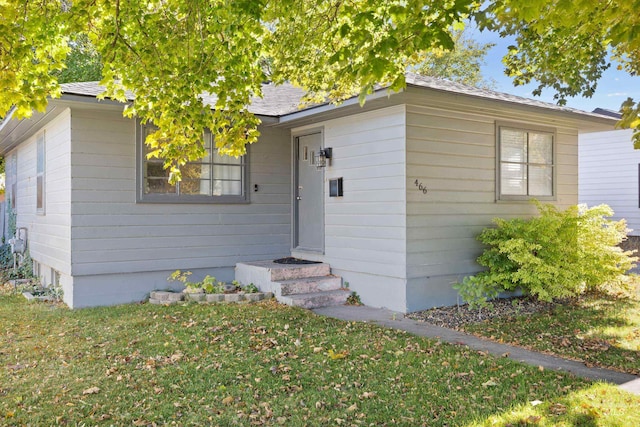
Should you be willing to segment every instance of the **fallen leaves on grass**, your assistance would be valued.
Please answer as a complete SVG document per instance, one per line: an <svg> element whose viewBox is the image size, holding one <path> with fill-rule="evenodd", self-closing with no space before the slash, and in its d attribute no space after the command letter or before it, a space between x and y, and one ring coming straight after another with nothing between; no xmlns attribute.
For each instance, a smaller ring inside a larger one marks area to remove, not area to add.
<svg viewBox="0 0 640 427"><path fill-rule="evenodd" d="M95 386L87 389L83 390L82 394L85 395L87 395L96 394L100 392L100 388Z"/></svg>
<svg viewBox="0 0 640 427"><path fill-rule="evenodd" d="M464 307L450 307L414 313L408 317L460 330L502 343L506 343L586 363L590 366L596 366L640 375L640 359L636 358L640 346L640 279L635 278L635 291L627 295L587 294L577 298L550 303L544 303L528 298L502 299L493 302L493 308L488 310L469 310Z"/></svg>
<svg viewBox="0 0 640 427"><path fill-rule="evenodd" d="M343 359L347 357L348 353L347 351L336 352L332 349L327 350L327 354L331 360L336 360Z"/></svg>
<svg viewBox="0 0 640 427"><path fill-rule="evenodd" d="M561 398L590 384L584 380L521 366L510 360L362 323L333 321L302 310L280 306L274 302L240 307L187 305L166 307L132 305L59 313L42 310L34 314L11 302L4 307L0 296L0 319L6 331L0 329L0 338L11 336L7 351L3 350L1 367L19 363L30 368L20 370L0 369L0 417L12 412L11 425L56 425L154 425L303 425L307 426L424 425L434 426L463 425L471 427L475 421L506 412L506 405L526 404L538 397L567 406L567 414L552 415L548 402L538 409L545 422L564 419L577 406ZM100 389L90 397L78 399L81 390L96 385ZM609 403L594 402L598 408ZM629 407L640 401L631 399Z"/></svg>

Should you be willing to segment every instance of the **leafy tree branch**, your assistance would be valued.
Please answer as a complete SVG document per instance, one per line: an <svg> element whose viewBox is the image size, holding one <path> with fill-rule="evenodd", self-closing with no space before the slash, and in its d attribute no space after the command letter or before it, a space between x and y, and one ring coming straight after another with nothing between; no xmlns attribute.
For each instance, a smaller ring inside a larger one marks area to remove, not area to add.
<svg viewBox="0 0 640 427"><path fill-rule="evenodd" d="M252 98L261 96L263 81L289 82L306 90L305 102L341 101L357 94L362 103L378 84L388 84L391 91L404 88L406 68L425 62L425 55L439 55L454 49L456 33L471 16L481 26L515 38L516 44L506 53L505 64L516 85L536 81L543 87L555 89L560 104L570 95L591 95L608 64L607 53L632 75L639 73L640 18L628 0L608 0L594 3L590 0L492 0L481 4L472 0L249 0L117 0L37 1L7 0L0 3L0 118L13 109L14 118L23 118L46 108L48 98L60 96L60 82L83 77L71 69L94 70L95 62L71 64L74 52L82 50L83 37L95 50L106 97L126 102L126 90L135 93L135 100L125 107L125 115L156 124L159 130L148 137L152 156L162 157L171 171L171 181L180 180L180 166L203 156L202 137L204 129L212 130L219 151L231 155L243 155L247 145L257 141L259 120L248 110ZM621 124L638 128L638 103L628 101ZM216 96L213 111L204 104L203 93Z"/></svg>

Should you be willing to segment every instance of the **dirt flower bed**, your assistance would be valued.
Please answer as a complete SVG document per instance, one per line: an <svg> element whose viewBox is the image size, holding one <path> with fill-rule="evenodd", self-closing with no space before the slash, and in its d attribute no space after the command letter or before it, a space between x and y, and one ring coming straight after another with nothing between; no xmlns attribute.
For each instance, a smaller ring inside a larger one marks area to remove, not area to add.
<svg viewBox="0 0 640 427"><path fill-rule="evenodd" d="M467 304L455 306L435 308L423 311L408 314L407 317L417 321L421 321L443 327L459 330L463 330L466 324L488 321L494 319L502 319L542 312L550 312L558 303L550 303L539 301L529 297L513 297L491 301L492 307L484 309L469 309Z"/></svg>

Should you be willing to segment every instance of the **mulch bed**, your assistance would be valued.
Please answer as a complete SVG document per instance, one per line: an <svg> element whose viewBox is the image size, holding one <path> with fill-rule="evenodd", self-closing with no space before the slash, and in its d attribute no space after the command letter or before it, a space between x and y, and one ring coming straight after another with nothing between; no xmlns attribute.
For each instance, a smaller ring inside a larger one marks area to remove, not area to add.
<svg viewBox="0 0 640 427"><path fill-rule="evenodd" d="M506 318L553 310L552 309L557 304L538 301L529 297L514 297L516 298L500 299L491 302L492 307L483 309L470 309L465 305L435 308L423 311L407 314L406 317L415 320L424 322L451 329L462 330L465 324L487 321L496 318Z"/></svg>

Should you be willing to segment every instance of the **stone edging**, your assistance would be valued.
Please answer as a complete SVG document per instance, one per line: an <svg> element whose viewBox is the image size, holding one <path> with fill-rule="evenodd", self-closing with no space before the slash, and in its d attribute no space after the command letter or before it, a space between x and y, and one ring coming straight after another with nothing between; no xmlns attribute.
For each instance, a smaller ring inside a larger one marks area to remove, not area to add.
<svg viewBox="0 0 640 427"><path fill-rule="evenodd" d="M52 297L45 295L34 295L30 292L23 292L22 295L29 301L35 300L40 301L53 301L56 299Z"/></svg>
<svg viewBox="0 0 640 427"><path fill-rule="evenodd" d="M198 293L191 293L164 291L152 291L148 301L151 304L167 305L174 304L184 301L192 301L202 303L232 303L255 302L265 299L269 299L273 297L273 293L270 292L246 293L212 294Z"/></svg>

